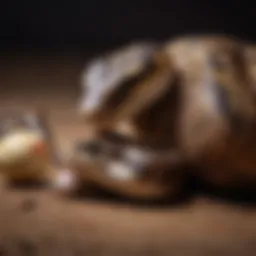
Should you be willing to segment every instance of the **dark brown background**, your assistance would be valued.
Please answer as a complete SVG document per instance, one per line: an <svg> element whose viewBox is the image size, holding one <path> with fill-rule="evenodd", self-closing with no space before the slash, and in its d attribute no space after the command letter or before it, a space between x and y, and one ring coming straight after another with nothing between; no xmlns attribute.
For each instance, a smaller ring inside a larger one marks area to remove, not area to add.
<svg viewBox="0 0 256 256"><path fill-rule="evenodd" d="M235 2L230 0L220 1L210 1L196 0L192 2L184 0L169 0L149 1L145 0L135 1L126 1L110 0L106 1L96 0L86 0L88 1L76 0L71 1L65 0L39 0L37 1L29 0L22 2L18 0L11 0L9 1L1 1L0 8L0 46L7 48L31 49L34 48L71 49L95 50L113 46L135 38L140 39L150 38L165 39L179 34L190 33L225 33L237 35L252 40L256 39L254 27L254 7L247 1L243 1Z"/></svg>
<svg viewBox="0 0 256 256"><path fill-rule="evenodd" d="M163 39L184 33L217 32L233 34L249 40L255 40L254 27L254 9L225 1L151 1L138 1L134 4L130 1L49 1L17 1L2 1L0 8L0 40L1 52L0 69L1 101L0 110L38 106L44 107L48 112L51 124L61 151L64 155L76 137L82 136L83 130L77 121L75 113L76 101L79 94L78 77L85 60L91 56L107 49L134 39L152 38ZM103 200L88 197L83 200L68 200L52 194L48 191L39 190L29 191L5 188L1 185L0 200L0 255L173 255L177 256L192 255L200 256L221 255L256 255L256 215L255 206L249 206L200 195L183 204L154 207L145 207L123 202L122 204L112 200Z"/></svg>

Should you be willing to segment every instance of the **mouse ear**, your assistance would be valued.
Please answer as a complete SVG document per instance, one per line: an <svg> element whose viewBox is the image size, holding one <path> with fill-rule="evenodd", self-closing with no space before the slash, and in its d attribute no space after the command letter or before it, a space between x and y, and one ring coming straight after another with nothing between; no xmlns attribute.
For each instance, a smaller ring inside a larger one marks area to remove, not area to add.
<svg viewBox="0 0 256 256"><path fill-rule="evenodd" d="M131 92L129 97L120 109L118 117L124 117L126 118L133 117L148 107L153 104L167 92L171 88L175 81L176 73L170 59L168 57L163 51L159 51L149 60L154 68L148 75L148 77L143 80L139 85L135 87L133 91Z"/></svg>

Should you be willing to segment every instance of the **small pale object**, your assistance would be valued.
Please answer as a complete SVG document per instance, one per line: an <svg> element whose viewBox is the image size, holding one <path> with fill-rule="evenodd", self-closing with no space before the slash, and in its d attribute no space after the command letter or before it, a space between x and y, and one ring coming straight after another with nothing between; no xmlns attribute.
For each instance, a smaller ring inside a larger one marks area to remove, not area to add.
<svg viewBox="0 0 256 256"><path fill-rule="evenodd" d="M48 135L48 128L43 123L37 114L31 113L33 114L21 115L15 118L4 119L1 127L0 148L0 172L10 181L20 181L27 180L43 182L46 180L49 175L52 165L52 149ZM11 119L11 125L9 124Z"/></svg>
<svg viewBox="0 0 256 256"><path fill-rule="evenodd" d="M0 144L0 166L2 173L12 179L18 179L29 178L27 179L39 178L43 176L49 162L49 150L44 138L41 133L34 131L17 130L17 131L7 134L1 139Z"/></svg>

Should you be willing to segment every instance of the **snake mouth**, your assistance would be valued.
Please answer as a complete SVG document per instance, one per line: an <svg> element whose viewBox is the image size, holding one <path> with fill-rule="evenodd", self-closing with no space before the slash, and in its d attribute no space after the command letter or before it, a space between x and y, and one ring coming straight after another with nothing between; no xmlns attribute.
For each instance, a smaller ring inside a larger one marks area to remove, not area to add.
<svg viewBox="0 0 256 256"><path fill-rule="evenodd" d="M76 172L79 179L96 185L97 186L121 195L131 197L143 199L149 199L160 198L178 192L181 184L182 183L179 175L173 175L173 178L168 183L163 177L159 178L163 173L161 169L164 166L152 166L152 164L158 162L153 158L155 157L153 153L144 151L140 149L128 148L119 149L119 154L113 154L113 152L107 154L94 148L93 153L86 147L81 147L81 144L75 151L70 159L70 168Z"/></svg>

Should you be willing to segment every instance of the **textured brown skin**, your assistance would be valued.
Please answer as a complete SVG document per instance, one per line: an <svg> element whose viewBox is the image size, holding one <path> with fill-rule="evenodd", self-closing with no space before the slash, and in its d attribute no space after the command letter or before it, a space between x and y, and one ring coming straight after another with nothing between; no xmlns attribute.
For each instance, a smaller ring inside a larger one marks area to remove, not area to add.
<svg viewBox="0 0 256 256"><path fill-rule="evenodd" d="M215 185L227 188L245 186L256 183L256 164L255 111L254 72L251 67L255 64L250 56L254 48L239 40L222 36L216 36L206 37L194 36L173 40L165 44L157 50L150 60L154 65L154 70L136 84L132 97L126 97L118 107L111 107L111 116L106 113L106 104L97 110L98 119L91 113L90 124L94 133L93 138L104 139L100 132L106 131L123 133L115 128L121 123L128 123L132 128L129 134L132 143L137 143L146 147L150 147L157 151L160 148L166 150L176 150L184 159L184 164L194 166L197 171L193 174ZM148 94L154 95L158 92L158 97L145 99ZM169 162L170 172L177 169ZM159 168L154 168L148 172L160 172ZM166 79L156 80L166 75ZM200 101L200 97L208 101ZM149 84L156 78L155 83ZM161 152L158 157L161 159ZM85 123L89 120L85 118Z"/></svg>
<svg viewBox="0 0 256 256"><path fill-rule="evenodd" d="M182 99L180 117L180 145L186 155L202 169L200 175L211 183L222 186L236 186L245 185L256 182L255 135L255 97L253 83L249 70L247 62L245 45L243 43L233 39L222 37L201 37L182 40L182 39L172 43L167 48L171 58L174 56L174 61L181 76ZM199 100L200 95L204 98L214 95L214 90L210 95L204 90L207 86L212 84L213 89L220 85L226 95L227 113L225 113L217 94L216 103L207 107L204 102ZM232 119L232 114L234 117L234 122Z"/></svg>

